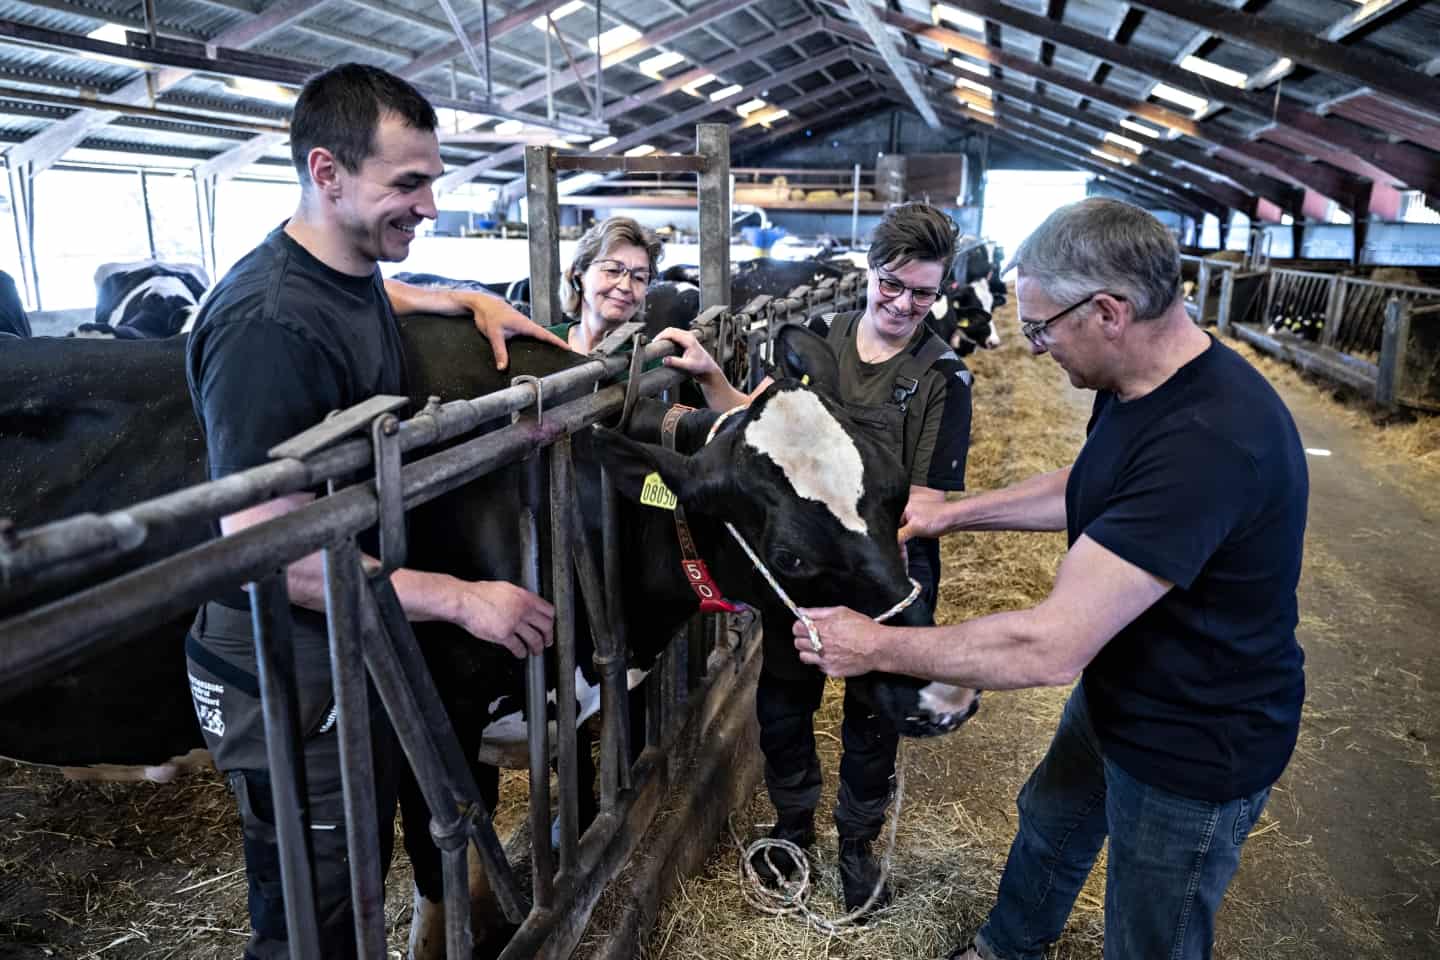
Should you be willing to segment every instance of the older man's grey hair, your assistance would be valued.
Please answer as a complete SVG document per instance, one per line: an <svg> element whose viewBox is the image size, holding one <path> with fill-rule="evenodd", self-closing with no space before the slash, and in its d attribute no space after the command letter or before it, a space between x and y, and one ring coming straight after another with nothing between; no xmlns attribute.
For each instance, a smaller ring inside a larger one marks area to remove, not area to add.
<svg viewBox="0 0 1440 960"><path fill-rule="evenodd" d="M1153 319L1165 313L1179 297L1181 285L1179 249L1171 232L1146 210L1115 199L1094 197L1059 208L1022 242L1011 263L1025 277L1039 284L1047 297L1061 304L1073 303L1101 290L1124 296L1133 306L1137 320Z"/></svg>

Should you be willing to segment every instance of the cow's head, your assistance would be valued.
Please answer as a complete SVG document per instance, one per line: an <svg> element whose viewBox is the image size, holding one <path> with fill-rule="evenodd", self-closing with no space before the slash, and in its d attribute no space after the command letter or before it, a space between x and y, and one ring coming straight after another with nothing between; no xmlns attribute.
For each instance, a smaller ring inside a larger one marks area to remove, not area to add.
<svg viewBox="0 0 1440 960"><path fill-rule="evenodd" d="M747 408L726 420L709 443L690 455L606 431L601 438L602 454L623 493L637 498L647 473L657 472L693 519L729 521L797 605L808 607L845 605L875 617L910 595L912 587L896 539L909 488L908 477L893 454L876 439L854 425L837 400L838 365L824 339L799 326L787 326L776 338L777 381ZM851 681L868 703L905 735L926 736L954 730L975 711L975 693L894 675L873 674ZM721 533L705 558L727 595L761 609L768 631L780 630L787 639L794 617L736 544ZM921 625L928 621L919 605L911 605L892 620L894 624ZM770 644L766 655L776 654L777 644Z"/></svg>
<svg viewBox="0 0 1440 960"><path fill-rule="evenodd" d="M967 286L951 279L945 286L926 319L928 326L962 358L977 349L992 349L999 346L1000 339L994 325L990 305L994 300L983 280Z"/></svg>

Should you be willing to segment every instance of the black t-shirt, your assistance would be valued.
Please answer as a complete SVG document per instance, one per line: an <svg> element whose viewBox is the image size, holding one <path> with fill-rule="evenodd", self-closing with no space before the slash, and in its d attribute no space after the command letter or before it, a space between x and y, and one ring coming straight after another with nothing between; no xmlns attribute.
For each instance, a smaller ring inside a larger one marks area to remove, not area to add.
<svg viewBox="0 0 1440 960"><path fill-rule="evenodd" d="M960 491L964 489L972 417L971 376L962 361L949 352L917 377L919 384L904 413L901 459L908 473L910 484L945 491ZM928 337L935 336L921 323L907 348L881 363L866 363L860 359L853 334L859 319L853 314L834 315L834 323L856 321L838 354L840 392L846 405L879 406L891 403L896 378L908 356L917 355ZM828 338L831 320L819 316L808 323L811 330Z"/></svg>
<svg viewBox="0 0 1440 960"><path fill-rule="evenodd" d="M377 394L406 395L404 357L398 327L378 268L369 276L355 277L330 269L284 232L283 224L234 266L212 290L199 315L187 347L187 376L192 402L206 439L210 478L215 479L267 462L267 450L322 420L330 411L344 409ZM240 593L222 600L232 606L245 606L245 598Z"/></svg>
<svg viewBox="0 0 1440 960"><path fill-rule="evenodd" d="M1141 781L1194 798L1221 802L1257 791L1278 779L1295 746L1304 693L1303 654L1295 638L1298 584L1308 497L1308 474L1302 445L1290 414L1268 382L1234 351L1214 342L1153 392L1127 403L1104 391L1097 395L1085 445L1073 466L1065 494L1070 544L1083 533L1125 560L1175 585L1171 591L1113 638L1084 670L1083 684L1094 726L1108 757Z"/></svg>

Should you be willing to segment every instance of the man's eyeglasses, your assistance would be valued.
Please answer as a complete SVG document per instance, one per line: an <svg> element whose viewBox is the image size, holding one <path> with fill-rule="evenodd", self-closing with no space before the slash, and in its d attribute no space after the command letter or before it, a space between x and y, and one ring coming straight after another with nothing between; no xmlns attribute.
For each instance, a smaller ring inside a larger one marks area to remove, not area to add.
<svg viewBox="0 0 1440 960"><path fill-rule="evenodd" d="M1102 294L1106 294L1124 302L1125 297L1103 290L1099 290L1092 293L1080 301L1069 306L1043 321L1026 321L1021 324L1021 333L1034 345L1043 349L1046 345L1043 338L1047 328L1070 313L1092 302L1094 298Z"/></svg>
<svg viewBox="0 0 1440 960"><path fill-rule="evenodd" d="M594 261L594 265L598 271L604 278L612 283L618 283L628 276L632 284L637 284L642 287L649 287L652 278L649 269L644 267L638 268L629 267L617 260L607 260Z"/></svg>
<svg viewBox="0 0 1440 960"><path fill-rule="evenodd" d="M935 288L909 287L890 277L880 274L877 270L877 287L884 298L888 300L894 299L899 297L908 290L911 295L912 304L917 307L924 307L933 304L939 296L939 290Z"/></svg>

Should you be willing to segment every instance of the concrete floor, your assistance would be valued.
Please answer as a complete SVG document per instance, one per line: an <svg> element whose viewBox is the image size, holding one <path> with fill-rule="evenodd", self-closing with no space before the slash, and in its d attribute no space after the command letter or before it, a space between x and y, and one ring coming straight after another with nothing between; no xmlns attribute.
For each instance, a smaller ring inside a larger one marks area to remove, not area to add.
<svg viewBox="0 0 1440 960"><path fill-rule="evenodd" d="M1374 429L1330 400L1319 388L1283 379L1279 386L1310 452L1311 491L1305 565L1300 591L1300 638L1307 656L1307 707L1301 739L1291 766L1273 793L1267 820L1277 825L1253 837L1225 910L1258 914L1236 928L1262 931L1270 943L1252 941L1236 952L1266 956L1363 957L1430 960L1440 956L1440 671L1436 657L1440 643L1440 486L1433 472L1389 454L1374 443Z"/></svg>

